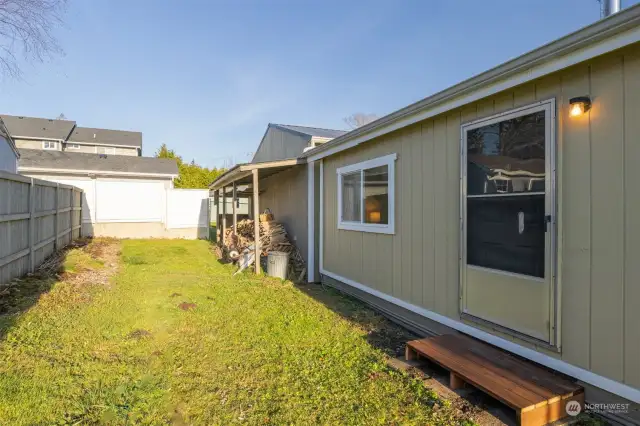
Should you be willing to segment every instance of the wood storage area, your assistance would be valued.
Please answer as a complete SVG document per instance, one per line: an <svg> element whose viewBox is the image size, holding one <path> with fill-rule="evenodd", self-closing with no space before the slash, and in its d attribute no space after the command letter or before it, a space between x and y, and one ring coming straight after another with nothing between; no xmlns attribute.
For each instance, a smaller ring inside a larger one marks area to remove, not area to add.
<svg viewBox="0 0 640 426"><path fill-rule="evenodd" d="M259 221L261 261L266 269L266 255L271 251L285 252L289 254L289 262L288 279L296 283L305 281L307 271L305 262L298 248L291 242L283 225L274 220ZM224 231L223 246L217 249L218 257L226 261L237 263L240 271L251 265L253 261L252 251L255 238L254 221L250 219L238 221L236 226L237 232L234 234L232 226ZM264 215L264 218L273 219L273 215Z"/></svg>

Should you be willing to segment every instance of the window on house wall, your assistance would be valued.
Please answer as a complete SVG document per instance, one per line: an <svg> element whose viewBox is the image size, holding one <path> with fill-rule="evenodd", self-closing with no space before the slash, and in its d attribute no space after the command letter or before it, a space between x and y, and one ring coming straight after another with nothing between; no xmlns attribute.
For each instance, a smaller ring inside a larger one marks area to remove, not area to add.
<svg viewBox="0 0 640 426"><path fill-rule="evenodd" d="M115 147L104 147L98 146L97 149L97 153L100 154L106 154L115 155Z"/></svg>
<svg viewBox="0 0 640 426"><path fill-rule="evenodd" d="M67 149L80 149L80 145L78 144L67 144Z"/></svg>
<svg viewBox="0 0 640 426"><path fill-rule="evenodd" d="M53 141L43 141L43 149L48 150L56 150L57 148L57 142Z"/></svg>
<svg viewBox="0 0 640 426"><path fill-rule="evenodd" d="M395 167L396 153L386 156L343 167L337 169L338 179L338 228L348 230L394 234L394 193Z"/></svg>
<svg viewBox="0 0 640 426"><path fill-rule="evenodd" d="M480 267L544 278L545 268L545 228L547 195L549 190L547 186L548 147L550 142L550 112L545 105L505 113L479 123L463 126L466 149L466 254L467 264Z"/></svg>

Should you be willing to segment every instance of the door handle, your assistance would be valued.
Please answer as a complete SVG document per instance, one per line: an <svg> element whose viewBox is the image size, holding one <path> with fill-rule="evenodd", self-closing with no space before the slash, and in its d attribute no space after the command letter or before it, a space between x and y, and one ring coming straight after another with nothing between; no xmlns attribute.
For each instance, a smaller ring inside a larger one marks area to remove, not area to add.
<svg viewBox="0 0 640 426"><path fill-rule="evenodd" d="M552 220L552 216L550 215L545 215L544 221L545 227L545 232L548 232L549 230L549 224L550 224Z"/></svg>
<svg viewBox="0 0 640 426"><path fill-rule="evenodd" d="M524 231L524 212L520 211L518 214L518 230L519 234L522 234Z"/></svg>

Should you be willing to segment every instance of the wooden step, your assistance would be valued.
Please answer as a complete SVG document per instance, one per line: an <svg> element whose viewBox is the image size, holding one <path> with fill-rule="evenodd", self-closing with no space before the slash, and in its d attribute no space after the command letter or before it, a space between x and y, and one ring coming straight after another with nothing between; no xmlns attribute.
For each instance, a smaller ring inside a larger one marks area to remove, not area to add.
<svg viewBox="0 0 640 426"><path fill-rule="evenodd" d="M492 346L460 334L448 334L408 342L406 348L406 360L427 359L450 371L450 388L457 389L468 383L515 409L519 424L525 426L538 426L545 425L568 416L566 406L569 401L575 401L584 406L584 389L577 384L536 365L522 360L506 353Z"/></svg>

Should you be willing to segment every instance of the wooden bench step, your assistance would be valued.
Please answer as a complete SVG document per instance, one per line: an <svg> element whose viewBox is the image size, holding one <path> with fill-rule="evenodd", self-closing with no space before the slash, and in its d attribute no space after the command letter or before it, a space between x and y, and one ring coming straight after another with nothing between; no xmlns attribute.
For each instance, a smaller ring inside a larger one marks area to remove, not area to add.
<svg viewBox="0 0 640 426"><path fill-rule="evenodd" d="M576 401L584 405L584 389L575 383L538 366L510 355L496 348L460 334L448 334L439 336L416 340L408 342L406 348L406 360L425 358L450 371L450 387L454 390L470 384L515 409L519 423L524 426L541 426L566 417L566 406L569 401Z"/></svg>

